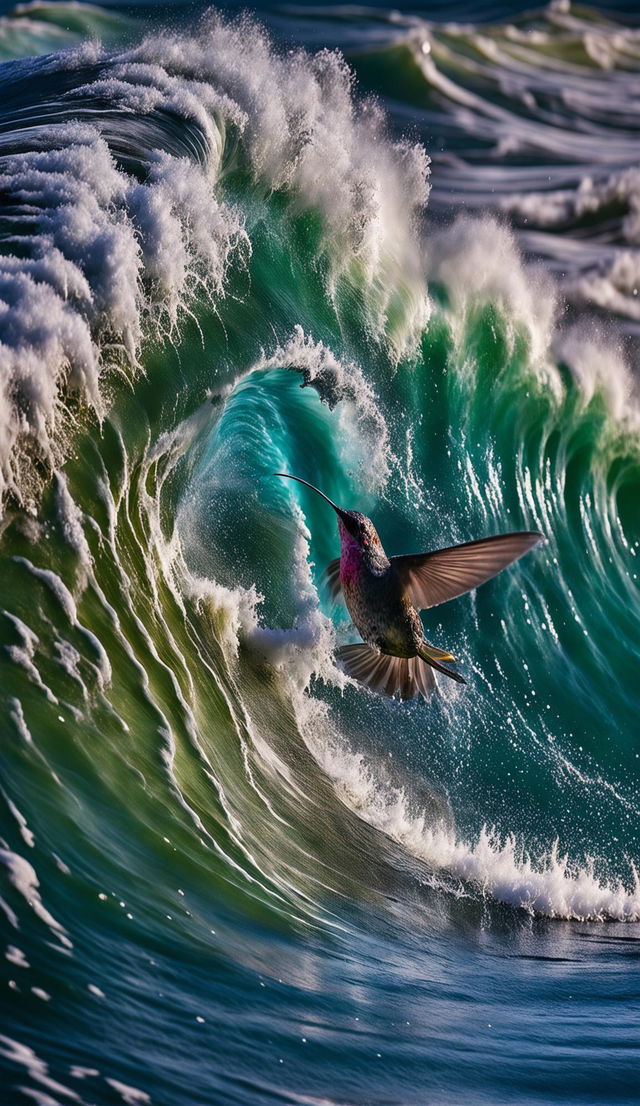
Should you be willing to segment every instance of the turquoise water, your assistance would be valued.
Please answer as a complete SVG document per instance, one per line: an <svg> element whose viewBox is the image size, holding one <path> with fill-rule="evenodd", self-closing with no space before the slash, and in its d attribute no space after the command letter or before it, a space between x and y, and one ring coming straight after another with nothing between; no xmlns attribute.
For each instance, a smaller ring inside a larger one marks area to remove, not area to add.
<svg viewBox="0 0 640 1106"><path fill-rule="evenodd" d="M208 1104L612 1103L636 1100L638 1027L639 686L640 443L637 399L638 174L635 167L640 38L632 17L556 5L525 17L502 10L391 11L383 7L266 8L257 16L59 4L20 7L0 21L0 479L3 497L0 597L2 732L2 1102ZM438 547L509 529L540 528L549 541L479 591L424 614L429 640L455 652L467 686L447 683L429 703L384 701L349 681L333 664L334 647L356 639L343 608L331 608L320 578L339 546L333 513L302 486L272 478L276 469L297 473L346 507L370 514L389 554Z"/></svg>

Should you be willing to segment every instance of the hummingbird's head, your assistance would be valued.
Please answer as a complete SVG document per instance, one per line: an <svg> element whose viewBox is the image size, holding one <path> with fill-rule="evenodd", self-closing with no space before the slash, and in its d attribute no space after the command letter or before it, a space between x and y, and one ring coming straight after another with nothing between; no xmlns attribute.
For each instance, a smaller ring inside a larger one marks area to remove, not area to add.
<svg viewBox="0 0 640 1106"><path fill-rule="evenodd" d="M341 541L349 537L355 540L360 547L367 548L381 547L380 540L373 524L368 517L358 511L348 511L340 508L322 492L313 485L302 479L285 473L274 473L274 475L294 480L310 488L328 502L338 516L338 522Z"/></svg>
<svg viewBox="0 0 640 1106"><path fill-rule="evenodd" d="M381 545L377 532L371 520L362 513L354 511L342 511L339 515L338 523L341 541L347 534L363 548L373 548Z"/></svg>

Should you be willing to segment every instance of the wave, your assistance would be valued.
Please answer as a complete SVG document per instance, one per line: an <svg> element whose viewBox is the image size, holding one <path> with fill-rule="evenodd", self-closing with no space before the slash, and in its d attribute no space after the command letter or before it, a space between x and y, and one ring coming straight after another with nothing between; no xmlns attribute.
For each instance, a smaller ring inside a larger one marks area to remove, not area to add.
<svg viewBox="0 0 640 1106"><path fill-rule="evenodd" d="M637 91L640 35L629 16L552 3L538 9L495 20L483 12L483 22L428 20L410 13L381 12L379 27L356 49L342 30L342 36L362 80L388 93L395 116L403 125L417 117L426 132L437 136L432 148L435 170L431 208L441 219L450 217L452 210L503 215L517 228L520 243L531 257L544 258L562 289L563 300L575 307L617 316L624 331L637 337L635 210L637 202L633 99Z"/></svg>
<svg viewBox="0 0 640 1106"><path fill-rule="evenodd" d="M171 921L185 946L215 930L206 886L215 885L231 956L242 958L241 922L346 931L371 896L391 904L418 886L434 915L490 900L549 918L638 921L640 906L636 867L638 798L631 741L636 713L639 452L637 414L625 357L593 321L563 319L561 291L549 275L523 261L515 235L493 217L462 218L436 230L421 223L428 194L428 159L421 146L391 138L379 106L355 96L352 74L338 53L281 52L254 22L207 17L194 34L162 33L124 51L89 45L4 66L0 182L4 196L1 272L3 389L1 451L5 501L3 596L8 725L35 778L46 780L47 832L26 795L7 792L10 829L3 854L11 888L4 909L12 928L31 913L59 943L77 939L55 882L65 870L77 873L149 936ZM328 605L319 580L336 542L322 503L270 477L283 468L314 480L339 502L373 513L390 551L446 544L496 529L536 525L550 537L549 553L434 616L429 628L463 659L473 690L443 689L425 709L383 702L355 687L332 663L333 648L353 634L344 614ZM86 847L72 842L62 809L77 805ZM189 870L197 906L182 909L183 869ZM156 887L144 873L170 864Z"/></svg>
<svg viewBox="0 0 640 1106"><path fill-rule="evenodd" d="M145 36L133 19L76 4L22 7L0 25L0 49L35 53L0 66L0 468L2 472L0 655L3 725L0 860L10 1034L0 1040L10 1094L43 1100L185 1102L261 1102L429 1097L505 1099L523 1091L551 1100L548 1064L537 1085L527 1065L539 1025L574 1055L585 1033L563 991L592 1000L599 973L583 971L587 955L618 971L640 921L637 757L640 443L633 342L635 181L619 87L623 65L635 81L635 35L586 12L553 7L500 26L435 23L383 9L316 13L325 39L345 37L354 71L336 49L313 53L276 44L253 19L206 15L198 24ZM503 530L538 527L548 542L480 590L423 614L428 639L455 652L468 686L440 686L428 703L400 703L372 695L335 667L335 648L355 639L346 610L325 593L322 570L338 551L334 516L319 497L274 472L310 479L340 505L370 514L389 554L449 545ZM558 1102L577 1086L574 1063L557 1075ZM503 1026L499 1074L477 1057L495 1055L494 1026ZM519 1018L502 1003L518 978ZM579 160L598 137L593 174ZM415 130L430 138L434 178ZM362 87L387 96L390 119ZM610 134L595 100L606 91Z"/></svg>

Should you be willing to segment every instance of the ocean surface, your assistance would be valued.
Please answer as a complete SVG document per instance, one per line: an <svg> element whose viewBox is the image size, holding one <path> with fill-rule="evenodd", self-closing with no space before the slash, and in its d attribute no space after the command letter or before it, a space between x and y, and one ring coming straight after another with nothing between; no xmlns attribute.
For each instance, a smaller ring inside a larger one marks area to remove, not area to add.
<svg viewBox="0 0 640 1106"><path fill-rule="evenodd" d="M640 1071L640 166L640 17L634 5L517 9L504 3L222 6L54 2L0 5L0 744L1 1106L430 1106L637 1102ZM333 663L335 646L357 639L343 607L331 607L321 575L339 548L334 515L314 493L271 475L279 469L313 482L342 506L369 514L390 554L434 548L512 529L541 529L549 540L488 585L423 616L429 640L456 653L467 686L444 682L429 703L383 700L350 681Z"/></svg>

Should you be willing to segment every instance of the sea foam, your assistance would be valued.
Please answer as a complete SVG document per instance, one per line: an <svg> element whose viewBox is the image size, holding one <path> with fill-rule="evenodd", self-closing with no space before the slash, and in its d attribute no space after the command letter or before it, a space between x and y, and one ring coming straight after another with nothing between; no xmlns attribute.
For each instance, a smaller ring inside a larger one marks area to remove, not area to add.
<svg viewBox="0 0 640 1106"><path fill-rule="evenodd" d="M216 196L228 138L259 189L289 193L299 208L318 210L325 229L327 292L335 295L341 280L356 280L365 289L370 332L398 356L416 340L429 314L415 223L428 197L428 160L421 146L389 139L381 110L354 97L351 74L340 54L322 51L314 57L300 50L280 55L260 28L247 19L232 23L210 18L194 36L154 35L132 50L112 54L93 44L48 58L13 62L3 74L7 103L12 103L13 85L48 88L50 104L40 120L36 101L29 127L21 129L12 153L10 129L4 133L0 155L0 185L5 196L5 247L0 262L0 498L9 490L24 498L18 457L25 442L52 466L64 455L64 399L73 391L100 419L105 415L104 372L137 373L145 334L173 336L183 310L196 294L219 303L231 264L246 266L251 250L241 210Z"/></svg>
<svg viewBox="0 0 640 1106"><path fill-rule="evenodd" d="M310 700L298 696L298 708L301 713L301 729L323 769L332 780L340 798L364 820L399 843L426 866L425 880L456 895L482 895L539 916L580 920L640 922L640 880L634 865L630 866L630 887L617 879L608 881L597 876L592 862L574 863L560 850L557 842L546 852L534 857L514 835L502 835L485 825L474 839L464 839L450 826L434 820L427 812L416 809L407 790L383 784L375 765L360 754L353 753L331 730L325 710L318 711Z"/></svg>

